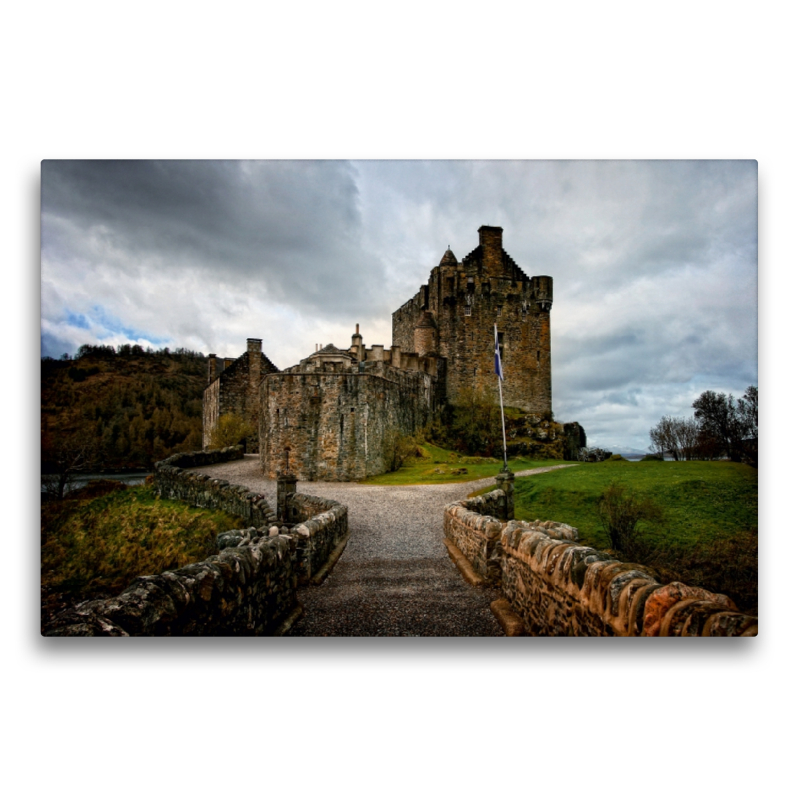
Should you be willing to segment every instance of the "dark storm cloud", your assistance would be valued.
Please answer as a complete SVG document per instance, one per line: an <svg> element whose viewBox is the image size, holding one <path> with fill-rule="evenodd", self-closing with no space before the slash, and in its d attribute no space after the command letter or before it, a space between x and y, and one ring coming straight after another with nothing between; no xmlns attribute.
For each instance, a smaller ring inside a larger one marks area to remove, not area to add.
<svg viewBox="0 0 800 800"><path fill-rule="evenodd" d="M150 271L168 272L189 269L210 281L240 282L247 291L268 293L273 300L311 309L326 304L333 313L351 313L370 291L369 277L380 271L380 264L366 256L359 244L360 225L353 166L343 162L113 161L80 162L45 161L42 172L43 249L50 258L79 263L103 264L109 269L132 270L146 276Z"/></svg>

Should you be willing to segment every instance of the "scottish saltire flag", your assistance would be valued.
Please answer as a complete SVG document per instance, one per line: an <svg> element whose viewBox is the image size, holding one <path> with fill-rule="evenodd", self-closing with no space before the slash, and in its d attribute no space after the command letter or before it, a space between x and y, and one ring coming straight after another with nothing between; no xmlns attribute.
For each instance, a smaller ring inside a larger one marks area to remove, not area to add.
<svg viewBox="0 0 800 800"><path fill-rule="evenodd" d="M495 341L495 372L498 376L500 380L504 380L503 375L500 353L498 333L496 324L494 325Z"/></svg>

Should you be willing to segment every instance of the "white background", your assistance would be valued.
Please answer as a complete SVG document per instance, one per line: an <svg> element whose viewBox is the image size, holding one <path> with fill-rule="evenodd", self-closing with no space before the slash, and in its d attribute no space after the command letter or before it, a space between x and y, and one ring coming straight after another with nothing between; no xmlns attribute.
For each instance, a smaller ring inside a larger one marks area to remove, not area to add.
<svg viewBox="0 0 800 800"><path fill-rule="evenodd" d="M790 795L797 740L795 577L794 480L788 457L797 435L794 390L798 201L796 25L781 4L736 2L481 4L462 2L359 3L281 5L81 2L19 6L4 14L2 187L6 445L4 503L2 740L3 782L11 797L220 797L234 794L355 797L534 795L752 798ZM39 161L45 158L176 158L439 158L756 158L759 162L760 365L762 377L760 636L750 641L273 641L49 641L38 635Z"/></svg>

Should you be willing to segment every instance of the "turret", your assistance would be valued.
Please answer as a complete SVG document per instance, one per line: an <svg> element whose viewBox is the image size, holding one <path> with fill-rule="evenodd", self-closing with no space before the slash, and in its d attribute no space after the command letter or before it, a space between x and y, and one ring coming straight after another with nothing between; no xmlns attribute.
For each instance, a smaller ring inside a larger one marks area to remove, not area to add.
<svg viewBox="0 0 800 800"><path fill-rule="evenodd" d="M438 349L437 333L438 333L435 321L430 311L425 311L420 314L414 330L414 351L421 356L436 353Z"/></svg>
<svg viewBox="0 0 800 800"><path fill-rule="evenodd" d="M553 303L553 279L549 276L539 276L532 279L532 300L539 308L542 312L549 312Z"/></svg>
<svg viewBox="0 0 800 800"><path fill-rule="evenodd" d="M439 266L457 266L458 262L456 257L452 251L449 246L442 258L440 262Z"/></svg>

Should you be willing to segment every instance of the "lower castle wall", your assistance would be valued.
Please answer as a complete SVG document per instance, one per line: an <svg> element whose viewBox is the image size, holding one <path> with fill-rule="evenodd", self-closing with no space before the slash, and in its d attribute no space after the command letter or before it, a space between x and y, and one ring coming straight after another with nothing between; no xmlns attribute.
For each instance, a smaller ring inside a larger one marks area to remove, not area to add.
<svg viewBox="0 0 800 800"><path fill-rule="evenodd" d="M476 499L449 504L444 511L444 535L456 544L484 580L499 585L514 610L522 619L528 634L543 636L751 636L757 634L757 618L739 613L734 603L727 596L679 583L660 584L646 566L618 561L608 554L576 543L574 528L554 522L532 523L513 520L503 524L493 516L478 513L482 508Z"/></svg>
<svg viewBox="0 0 800 800"><path fill-rule="evenodd" d="M298 607L296 590L299 583L306 583L327 561L348 533L347 508L331 500L294 493L289 499L290 519L281 527L265 498L242 487L189 472L174 464L185 467L206 465L242 457L242 447L175 456L156 465L156 483L160 494L207 508L221 508L254 521L248 530L223 532L216 538L222 552L201 562L157 575L137 577L126 590L115 598L85 602L57 616L45 636L90 636L273 635Z"/></svg>

